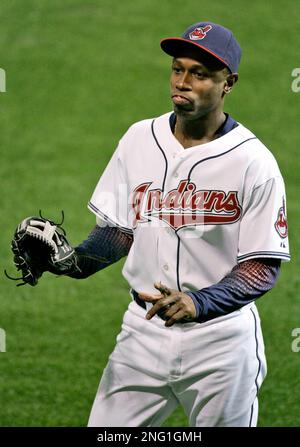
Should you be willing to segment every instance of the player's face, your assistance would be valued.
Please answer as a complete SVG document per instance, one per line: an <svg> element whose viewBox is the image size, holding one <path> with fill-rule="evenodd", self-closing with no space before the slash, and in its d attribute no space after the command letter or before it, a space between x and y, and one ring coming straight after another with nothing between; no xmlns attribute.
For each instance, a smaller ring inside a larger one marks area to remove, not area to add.
<svg viewBox="0 0 300 447"><path fill-rule="evenodd" d="M228 70L219 64L206 63L207 61L202 62L188 57L173 58L171 78L170 82L171 86L171 96L174 106L174 110L178 115L182 115L188 119L196 119L204 116L216 109L222 107L224 95L224 88L228 81Z"/></svg>

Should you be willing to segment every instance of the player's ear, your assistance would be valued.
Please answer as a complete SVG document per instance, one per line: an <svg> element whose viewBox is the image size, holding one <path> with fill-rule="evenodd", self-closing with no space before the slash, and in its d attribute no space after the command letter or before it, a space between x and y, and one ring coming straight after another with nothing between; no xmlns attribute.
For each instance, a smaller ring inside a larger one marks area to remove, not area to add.
<svg viewBox="0 0 300 447"><path fill-rule="evenodd" d="M223 89L224 94L227 94L231 92L235 83L238 81L238 73L228 73L226 77L226 80L224 84L224 91Z"/></svg>

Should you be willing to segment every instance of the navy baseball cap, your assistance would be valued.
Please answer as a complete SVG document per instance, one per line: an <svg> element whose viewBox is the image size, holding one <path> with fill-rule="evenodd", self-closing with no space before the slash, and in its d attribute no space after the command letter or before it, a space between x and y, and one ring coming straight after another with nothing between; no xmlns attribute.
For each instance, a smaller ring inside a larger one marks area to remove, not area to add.
<svg viewBox="0 0 300 447"><path fill-rule="evenodd" d="M175 57L183 56L184 54L192 49L201 52L205 51L223 63L233 73L237 73L242 52L240 46L230 30L220 25L210 22L200 22L190 26L181 37L172 37L163 39L160 44L163 51L169 55Z"/></svg>

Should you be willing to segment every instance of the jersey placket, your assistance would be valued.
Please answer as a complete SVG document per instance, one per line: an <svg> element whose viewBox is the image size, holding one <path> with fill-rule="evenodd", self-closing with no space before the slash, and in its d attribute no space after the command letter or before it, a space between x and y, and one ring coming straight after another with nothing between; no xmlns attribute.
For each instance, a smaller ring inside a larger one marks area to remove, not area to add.
<svg viewBox="0 0 300 447"><path fill-rule="evenodd" d="M174 229L170 224L163 220L160 223L160 228L157 237L157 248L159 268L161 275L160 281L168 285L172 288L177 288L177 259L178 255L177 250L178 242L178 238ZM165 198L169 191L176 189L181 178L181 167L183 155L179 152L174 152L168 160L168 171L165 180L163 199Z"/></svg>

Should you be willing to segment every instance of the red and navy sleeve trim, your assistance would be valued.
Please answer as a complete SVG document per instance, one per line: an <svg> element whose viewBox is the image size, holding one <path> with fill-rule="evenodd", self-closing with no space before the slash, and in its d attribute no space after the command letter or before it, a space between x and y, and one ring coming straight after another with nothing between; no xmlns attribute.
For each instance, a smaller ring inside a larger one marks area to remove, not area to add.
<svg viewBox="0 0 300 447"><path fill-rule="evenodd" d="M273 287L278 277L280 268L280 260L272 259L258 259L254 260L248 260L235 266L230 273L223 278L219 283L213 285L194 292L184 292L192 298L196 309L196 321L201 323L225 315L241 308L259 298Z"/></svg>
<svg viewBox="0 0 300 447"><path fill-rule="evenodd" d="M288 254L280 252L266 251L256 251L258 252L253 252L242 255L237 257L237 261L240 262L247 260L258 258L272 258L286 260L290 260L291 258L292 257Z"/></svg>
<svg viewBox="0 0 300 447"><path fill-rule="evenodd" d="M131 235L133 234L133 230L129 228L122 226L117 223L110 218L104 213L100 210L91 202L88 203L88 208L98 215L100 218L106 222L111 226L119 228L122 231Z"/></svg>

